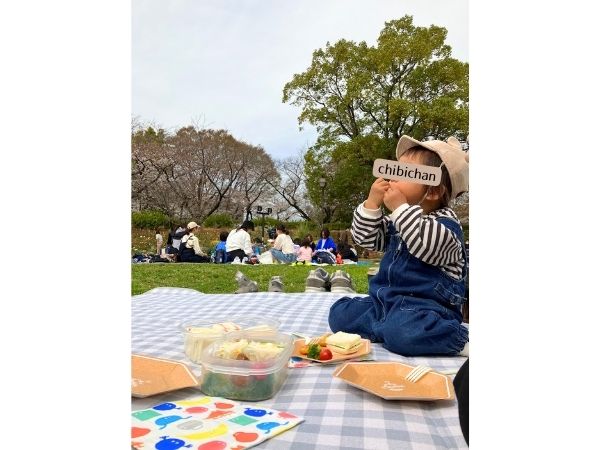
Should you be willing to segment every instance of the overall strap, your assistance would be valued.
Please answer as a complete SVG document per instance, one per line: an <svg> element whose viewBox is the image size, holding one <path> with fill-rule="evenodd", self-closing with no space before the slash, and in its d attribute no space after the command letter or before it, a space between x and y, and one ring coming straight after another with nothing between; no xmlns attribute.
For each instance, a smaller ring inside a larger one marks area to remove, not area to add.
<svg viewBox="0 0 600 450"><path fill-rule="evenodd" d="M465 280L467 276L468 270L468 260L464 240L464 235L460 223L453 219L449 217L439 217L435 219L442 224L455 234L459 239L461 246L465 263L462 270L461 281Z"/></svg>

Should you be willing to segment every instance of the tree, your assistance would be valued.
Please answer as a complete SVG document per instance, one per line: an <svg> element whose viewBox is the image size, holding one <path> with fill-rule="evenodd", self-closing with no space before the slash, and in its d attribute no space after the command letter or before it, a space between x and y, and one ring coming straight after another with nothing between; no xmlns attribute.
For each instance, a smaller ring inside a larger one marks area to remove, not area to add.
<svg viewBox="0 0 600 450"><path fill-rule="evenodd" d="M224 130L201 129L195 126L179 128L174 134L168 134L160 129L158 133L152 128L132 130L132 199L138 202L139 208L151 208L160 210L172 217L192 218L200 222L213 213L219 211L235 215L248 208L262 196L272 196L267 180L277 180L278 176L272 158L260 147L256 147L236 139Z"/></svg>
<svg viewBox="0 0 600 450"><path fill-rule="evenodd" d="M234 216L240 216L242 211L246 214L252 210L252 206L259 201L270 203L275 193L271 184L279 184L280 178L274 162L261 146L258 147L250 147L248 160L241 173L235 186L235 190L238 194L237 207Z"/></svg>
<svg viewBox="0 0 600 450"><path fill-rule="evenodd" d="M323 202L318 180L322 175L328 180L326 198L328 205L340 218L348 215L347 207L349 199L364 198L373 179L371 169L375 158L395 159L395 146L400 136L406 134L420 140L429 135L443 140L452 134L463 140L468 133L468 64L451 57L451 47L445 43L447 29L433 25L427 28L414 26L412 17L406 16L398 20L386 22L375 46L343 40L314 51L311 65L305 72L295 75L284 87L283 100L301 108L298 124L309 123L315 126L318 132L317 142L306 152L306 184L310 196L314 203Z"/></svg>
<svg viewBox="0 0 600 450"><path fill-rule="evenodd" d="M276 162L276 166L281 178L266 181L286 204L301 216L304 220L312 220L311 215L312 209L306 195L306 190L305 186L306 180L303 162L304 157L302 153L297 156L293 156ZM284 215L285 211L280 202L273 202L278 204L277 216Z"/></svg>
<svg viewBox="0 0 600 450"><path fill-rule="evenodd" d="M168 161L161 156L166 137L164 130L160 129L157 131L152 127L143 128L135 122L132 127L131 146L132 144L132 163L131 167L132 173L132 202L138 202L139 210L151 203L155 203L152 199L152 191L154 186L161 178L165 165L168 165Z"/></svg>

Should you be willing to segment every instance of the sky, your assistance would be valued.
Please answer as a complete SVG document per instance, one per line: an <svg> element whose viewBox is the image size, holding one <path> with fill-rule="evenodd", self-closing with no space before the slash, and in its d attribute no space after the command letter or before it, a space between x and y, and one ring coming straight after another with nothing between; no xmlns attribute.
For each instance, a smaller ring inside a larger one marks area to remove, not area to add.
<svg viewBox="0 0 600 450"><path fill-rule="evenodd" d="M152 123L171 130L194 123L204 127L226 129L236 138L254 145L260 145L273 157L279 159L292 156L316 142L316 130L306 123L300 132L297 119L301 109L282 101L283 86L297 73L304 72L310 65L313 51L341 38L374 45L385 22L409 14L418 26L438 25L448 29L447 43L453 48L453 57L468 62L468 0L288 0L132 0L132 115L145 123Z"/></svg>

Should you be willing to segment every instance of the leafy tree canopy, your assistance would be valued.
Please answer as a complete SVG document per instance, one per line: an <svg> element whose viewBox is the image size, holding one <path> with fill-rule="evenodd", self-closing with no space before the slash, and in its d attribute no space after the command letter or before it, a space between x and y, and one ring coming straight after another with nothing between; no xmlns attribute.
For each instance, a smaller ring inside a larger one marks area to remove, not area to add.
<svg viewBox="0 0 600 450"><path fill-rule="evenodd" d="M326 204L329 211L324 213L344 220L354 206L364 198L373 180L371 169L375 158L395 159L395 146L400 136L406 134L420 140L429 135L442 140L452 135L464 140L468 133L468 64L451 57L451 47L445 43L447 32L445 28L432 25L428 28L415 26L411 15L386 23L375 46L343 40L314 51L311 65L305 72L295 75L284 87L282 100L301 108L299 124L309 123L318 129L317 143L306 152L305 167L308 192L315 204ZM318 180L324 176L327 180L326 196L321 189Z"/></svg>

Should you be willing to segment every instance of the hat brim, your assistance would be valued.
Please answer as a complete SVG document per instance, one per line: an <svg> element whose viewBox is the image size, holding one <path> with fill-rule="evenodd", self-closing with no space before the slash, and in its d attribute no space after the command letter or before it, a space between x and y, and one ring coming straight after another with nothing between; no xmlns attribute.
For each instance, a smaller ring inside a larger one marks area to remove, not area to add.
<svg viewBox="0 0 600 450"><path fill-rule="evenodd" d="M408 150L415 147L422 147L437 153L437 149L430 145L429 146L427 141L423 142L417 140L408 136L404 135L399 139L396 150L396 155L397 159Z"/></svg>

